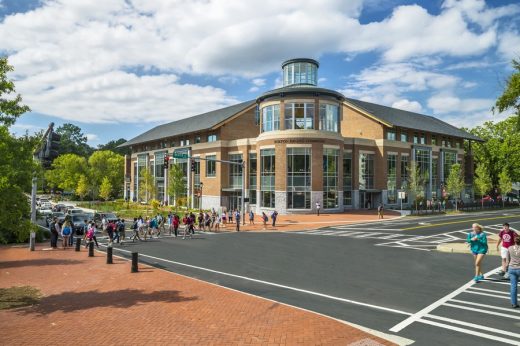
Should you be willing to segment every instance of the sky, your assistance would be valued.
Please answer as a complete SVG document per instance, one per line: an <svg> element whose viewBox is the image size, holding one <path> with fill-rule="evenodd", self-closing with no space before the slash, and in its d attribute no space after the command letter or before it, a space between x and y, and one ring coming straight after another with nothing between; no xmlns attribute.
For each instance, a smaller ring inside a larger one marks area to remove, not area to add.
<svg viewBox="0 0 520 346"><path fill-rule="evenodd" d="M511 59L520 57L520 2L504 0L439 0L418 1L370 0L304 0L298 1L258 0L102 0L0 0L0 55L6 55L16 70L10 75L23 99L33 110L21 116L11 130L18 135L46 128L51 121L58 125L70 122L82 128L92 147L120 137L130 139L154 126L255 98L262 93L281 86L281 63L290 58L307 57L319 60L319 86L339 91L349 97L435 116L456 126L473 127L487 121L499 121L512 113L492 114L491 109L511 72Z"/></svg>

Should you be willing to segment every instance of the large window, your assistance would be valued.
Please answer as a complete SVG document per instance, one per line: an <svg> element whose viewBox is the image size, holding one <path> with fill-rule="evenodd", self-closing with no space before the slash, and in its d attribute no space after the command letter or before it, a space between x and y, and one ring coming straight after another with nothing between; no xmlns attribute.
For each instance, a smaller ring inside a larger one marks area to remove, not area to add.
<svg viewBox="0 0 520 346"><path fill-rule="evenodd" d="M287 148L287 209L310 209L311 205L310 191L311 191L311 148Z"/></svg>
<svg viewBox="0 0 520 346"><path fill-rule="evenodd" d="M397 170L396 172L397 164L397 154L388 154L387 157L387 200L388 204L395 204L397 201Z"/></svg>
<svg viewBox="0 0 520 346"><path fill-rule="evenodd" d="M241 164L230 164L230 187L233 188L242 188L242 176L243 174L242 169L243 169ZM242 163L242 154L229 154L229 159L231 162Z"/></svg>
<svg viewBox="0 0 520 346"><path fill-rule="evenodd" d="M325 104L320 104L319 111L319 130L325 131L338 132L339 114L339 108L337 105Z"/></svg>
<svg viewBox="0 0 520 346"><path fill-rule="evenodd" d="M374 189L374 154L362 153L359 156L359 189L361 190Z"/></svg>
<svg viewBox="0 0 520 346"><path fill-rule="evenodd" d="M445 151L443 153L444 162L443 160L444 172L443 181L446 182L451 170L452 166L457 163L457 155L455 152Z"/></svg>
<svg viewBox="0 0 520 346"><path fill-rule="evenodd" d="M437 198L437 191L439 188L439 172L438 174L439 166L439 159L434 157L433 159L432 157L432 198Z"/></svg>
<svg viewBox="0 0 520 346"><path fill-rule="evenodd" d="M396 139L396 135L395 131L388 131L387 134L386 139L389 140L395 141Z"/></svg>
<svg viewBox="0 0 520 346"><path fill-rule="evenodd" d="M415 163L418 168L419 172L418 176L420 180L424 182L421 187L421 190L418 197L426 197L426 193L429 189L430 167L430 151L423 149L415 149L415 157L416 163Z"/></svg>
<svg viewBox="0 0 520 346"><path fill-rule="evenodd" d="M409 160L409 156L407 156L401 155L400 167L401 185L401 189L406 189L406 185L408 180Z"/></svg>
<svg viewBox="0 0 520 346"><path fill-rule="evenodd" d="M275 186L275 149L262 149L260 152L261 165L260 170L261 182L260 186L261 192L261 207L274 208L275 206L275 192L274 194Z"/></svg>
<svg viewBox="0 0 520 346"><path fill-rule="evenodd" d="M133 174L133 195L134 200L137 200L137 181L138 177L137 170L137 162L134 162L133 165L134 169Z"/></svg>
<svg viewBox="0 0 520 346"><path fill-rule="evenodd" d="M255 153L250 153L249 156L249 192L250 204L256 205L257 203L256 195L257 187L257 154Z"/></svg>
<svg viewBox="0 0 520 346"><path fill-rule="evenodd" d="M339 149L334 149L324 148L323 151L323 208L338 208L338 163Z"/></svg>
<svg viewBox="0 0 520 346"><path fill-rule="evenodd" d="M216 175L216 155L210 155L206 156L206 177L215 177Z"/></svg>
<svg viewBox="0 0 520 346"><path fill-rule="evenodd" d="M217 135L215 134L210 134L212 135L208 135L207 140L207 142L215 142L217 139Z"/></svg>
<svg viewBox="0 0 520 346"><path fill-rule="evenodd" d="M346 206L352 206L352 153L345 151L343 159L343 204Z"/></svg>
<svg viewBox="0 0 520 346"><path fill-rule="evenodd" d="M406 133L401 132L400 137L401 142L408 142L408 134Z"/></svg>
<svg viewBox="0 0 520 346"><path fill-rule="evenodd" d="M155 168L155 177L158 178L164 178L164 166L163 168L164 162L164 157L166 156L166 152L158 152L160 153L155 153L155 162L154 160Z"/></svg>
<svg viewBox="0 0 520 346"><path fill-rule="evenodd" d="M295 84L306 84L317 85L317 78L316 80L317 72L317 68L314 64L302 62L303 63L293 63L285 66L284 71L284 86Z"/></svg>
<svg viewBox="0 0 520 346"><path fill-rule="evenodd" d="M262 132L272 131L279 130L280 116L280 106L278 105L265 106L267 107L262 108Z"/></svg>
<svg viewBox="0 0 520 346"><path fill-rule="evenodd" d="M285 103L285 111L284 115L285 119L285 129L312 129L314 120L314 103Z"/></svg>

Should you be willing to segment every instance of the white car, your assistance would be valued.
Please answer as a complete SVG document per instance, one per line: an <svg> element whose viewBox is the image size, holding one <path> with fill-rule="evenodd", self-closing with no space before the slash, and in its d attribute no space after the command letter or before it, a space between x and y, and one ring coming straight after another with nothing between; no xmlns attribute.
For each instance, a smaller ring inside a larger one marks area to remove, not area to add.
<svg viewBox="0 0 520 346"><path fill-rule="evenodd" d="M84 213L83 209L75 208L71 209L69 209L67 210L67 214L71 215L84 214Z"/></svg>

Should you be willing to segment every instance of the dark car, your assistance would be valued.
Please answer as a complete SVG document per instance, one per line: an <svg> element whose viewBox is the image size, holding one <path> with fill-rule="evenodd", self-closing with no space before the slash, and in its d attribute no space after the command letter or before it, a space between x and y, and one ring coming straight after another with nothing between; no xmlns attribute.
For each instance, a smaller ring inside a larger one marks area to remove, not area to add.
<svg viewBox="0 0 520 346"><path fill-rule="evenodd" d="M60 217L64 218L64 216L65 216L63 212L51 212L53 213L46 218L46 224L48 228L50 224L54 217L60 218Z"/></svg>
<svg viewBox="0 0 520 346"><path fill-rule="evenodd" d="M53 211L58 212L64 212L66 207L65 205L60 203L61 204L57 204L53 207Z"/></svg>
<svg viewBox="0 0 520 346"><path fill-rule="evenodd" d="M73 225L74 234L77 235L83 235L84 233L84 224L85 226L84 220L88 220L87 216L83 214L75 214L71 216L69 214L69 216Z"/></svg>
<svg viewBox="0 0 520 346"><path fill-rule="evenodd" d="M107 221L108 222L112 221L116 221L119 219L118 218L114 213L110 213L106 212L100 213L96 212L94 215L94 221L96 228L101 228L102 226L102 221L104 217Z"/></svg>

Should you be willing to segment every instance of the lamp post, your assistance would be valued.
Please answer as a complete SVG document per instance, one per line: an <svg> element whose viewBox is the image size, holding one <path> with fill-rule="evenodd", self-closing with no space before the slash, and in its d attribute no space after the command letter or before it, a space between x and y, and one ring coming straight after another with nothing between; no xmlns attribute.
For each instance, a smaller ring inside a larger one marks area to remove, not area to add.
<svg viewBox="0 0 520 346"><path fill-rule="evenodd" d="M204 186L203 182L200 182L199 185L200 189L199 198L199 208L201 212L202 210L202 194L203 184Z"/></svg>

